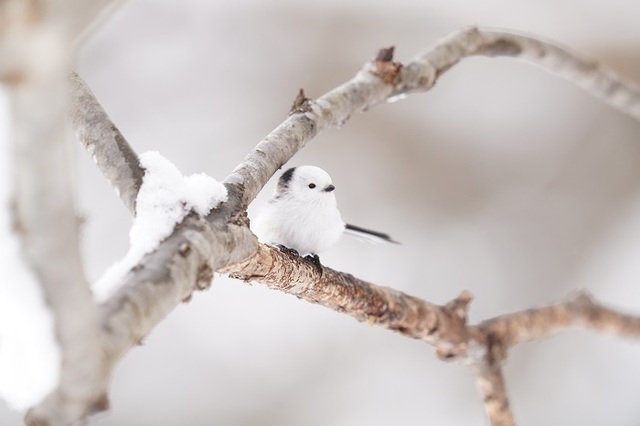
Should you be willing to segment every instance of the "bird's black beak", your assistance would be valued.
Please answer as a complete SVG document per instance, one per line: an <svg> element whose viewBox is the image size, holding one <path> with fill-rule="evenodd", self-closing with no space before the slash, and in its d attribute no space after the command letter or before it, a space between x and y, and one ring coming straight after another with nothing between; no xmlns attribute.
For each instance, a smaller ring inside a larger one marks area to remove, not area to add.
<svg viewBox="0 0 640 426"><path fill-rule="evenodd" d="M333 192L331 191L335 190L335 186L331 184L332 185L328 185L324 190L324 192Z"/></svg>

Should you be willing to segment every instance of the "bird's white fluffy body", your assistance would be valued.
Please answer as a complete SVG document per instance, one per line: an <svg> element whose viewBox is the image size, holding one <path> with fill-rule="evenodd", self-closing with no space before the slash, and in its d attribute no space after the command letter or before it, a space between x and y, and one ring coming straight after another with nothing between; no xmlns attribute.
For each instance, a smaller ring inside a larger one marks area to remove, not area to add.
<svg viewBox="0 0 640 426"><path fill-rule="evenodd" d="M317 254L323 252L337 242L345 230L345 224L338 209L333 186L330 176L323 169L313 166L302 166L285 171L280 179L273 195L267 204L252 221L251 228L261 242L273 245L283 245L289 248L297 250L300 254Z"/></svg>

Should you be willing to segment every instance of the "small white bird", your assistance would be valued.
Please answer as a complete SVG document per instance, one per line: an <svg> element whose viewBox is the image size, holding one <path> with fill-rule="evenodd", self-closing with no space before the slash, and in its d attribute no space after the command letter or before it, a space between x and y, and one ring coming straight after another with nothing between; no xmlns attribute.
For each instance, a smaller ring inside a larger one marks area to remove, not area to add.
<svg viewBox="0 0 640 426"><path fill-rule="evenodd" d="M319 264L318 254L326 250L336 243L345 231L366 240L398 243L386 234L350 225L344 222L338 209L334 191L335 187L329 175L321 168L307 165L288 169L280 177L272 197L251 223L251 228L261 242L302 254L309 254L311 260Z"/></svg>

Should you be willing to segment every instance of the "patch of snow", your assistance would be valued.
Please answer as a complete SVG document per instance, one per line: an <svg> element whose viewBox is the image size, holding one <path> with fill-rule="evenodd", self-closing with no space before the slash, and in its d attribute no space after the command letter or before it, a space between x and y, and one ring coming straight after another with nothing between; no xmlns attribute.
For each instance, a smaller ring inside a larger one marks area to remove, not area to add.
<svg viewBox="0 0 640 426"><path fill-rule="evenodd" d="M93 286L94 295L99 302L106 300L118 289L128 271L141 261L143 256L153 251L161 241L170 235L174 228L189 212L193 211L204 216L227 199L227 190L223 184L202 173L184 177L175 165L154 150L140 155L140 164L146 171L136 201L136 217L130 231L130 248L125 257L111 266Z"/></svg>

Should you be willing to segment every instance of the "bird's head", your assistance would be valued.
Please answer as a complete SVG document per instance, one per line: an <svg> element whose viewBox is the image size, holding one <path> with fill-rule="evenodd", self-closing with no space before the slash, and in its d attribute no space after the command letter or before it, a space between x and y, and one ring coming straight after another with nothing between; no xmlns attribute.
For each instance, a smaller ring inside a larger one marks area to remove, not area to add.
<svg viewBox="0 0 640 426"><path fill-rule="evenodd" d="M288 169L280 176L276 190L277 197L288 197L310 202L328 199L335 199L333 192L335 188L328 173L316 166L305 165Z"/></svg>

